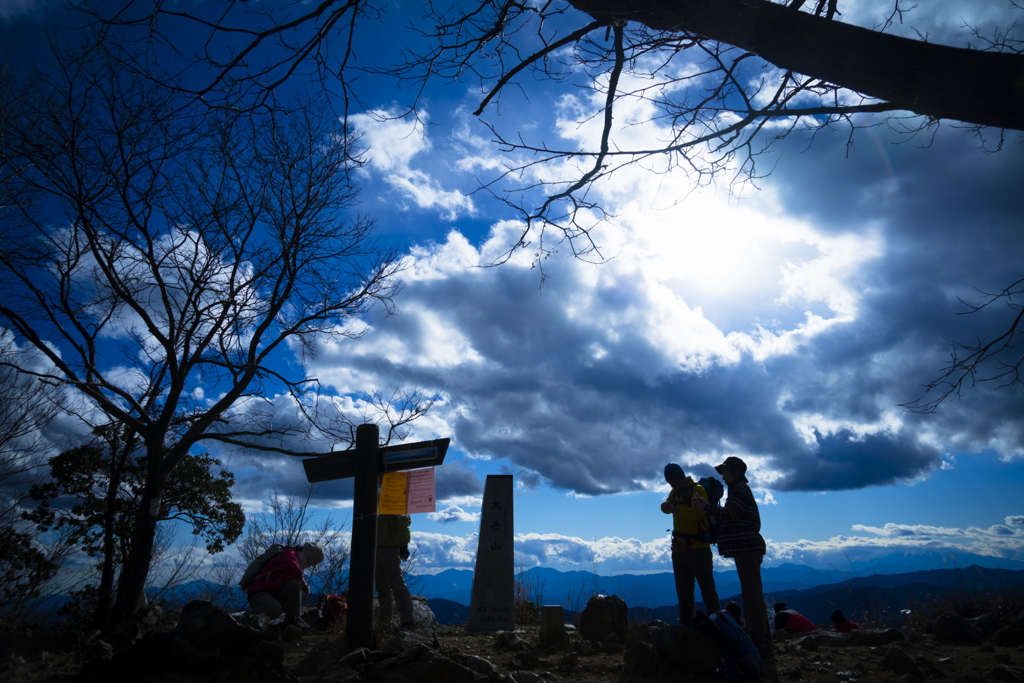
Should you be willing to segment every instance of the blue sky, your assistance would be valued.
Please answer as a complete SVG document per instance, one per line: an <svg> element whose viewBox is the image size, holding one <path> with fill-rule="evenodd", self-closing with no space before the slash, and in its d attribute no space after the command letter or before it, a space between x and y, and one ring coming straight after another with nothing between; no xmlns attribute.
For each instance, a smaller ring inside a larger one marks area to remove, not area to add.
<svg viewBox="0 0 1024 683"><path fill-rule="evenodd" d="M1002 307L967 317L961 302L1012 283L1021 274L1024 158L1020 134L1010 133L1000 153L986 154L968 131L947 122L932 136L909 137L886 125L856 131L836 130L778 143L762 162L773 171L756 182L696 187L686 173L631 167L591 190L612 217L593 228L603 263L574 259L565 244L543 262L544 282L528 248L493 268L523 228L514 212L478 188L509 161L471 112L481 99L473 84L434 82L420 101L420 120L390 118L410 104L411 93L382 78L361 93L370 110L353 118L370 162L359 172L363 210L376 217L380 233L409 249L398 316L371 315L362 339L323 345L304 371L342 394L403 385L438 393L443 399L411 429L410 440L452 437L448 460L437 472L439 512L413 519L420 570L471 567L483 480L487 474L515 474L518 547L523 564L613 573L669 570L662 467L671 460L700 477L730 454L747 460L769 545L769 561L841 562L890 550L926 549L1024 560L1024 435L1020 387L979 386L927 416L902 410L941 369L954 341L971 341L1006 326L1013 311ZM483 117L494 126L572 145L594 139L593 100L569 84L529 82L529 98L508 97ZM235 494L253 512L271 489L299 492L305 482L299 462L278 457L216 450L239 476ZM995 26L1013 17L1005 2L939 3L915 11L899 31L929 33L932 41L964 45L961 23ZM37 35L52 8L39 2L0 0L4 37ZM401 36L402 10L397 5L365 39L362 60L376 58L382 34ZM317 502L343 519L351 505L351 483L338 482L321 488ZM845 20L874 26L887 2L850 2ZM621 141L657 140L665 131L651 124L623 127ZM620 112L625 121L644 121L646 102Z"/></svg>

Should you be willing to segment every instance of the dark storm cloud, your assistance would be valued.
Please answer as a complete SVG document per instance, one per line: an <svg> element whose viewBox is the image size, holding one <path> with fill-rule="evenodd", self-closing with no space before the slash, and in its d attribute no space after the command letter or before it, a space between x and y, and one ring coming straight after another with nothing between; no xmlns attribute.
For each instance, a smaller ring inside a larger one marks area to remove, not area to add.
<svg viewBox="0 0 1024 683"><path fill-rule="evenodd" d="M779 490L831 490L883 485L928 475L948 452L995 451L1009 458L1024 451L1024 399L1020 392L982 385L943 405L937 416L905 413L897 405L914 400L947 362L952 342L991 337L1006 326L1008 311L1000 306L969 317L957 296L980 302L975 287L991 291L1010 283L1022 269L1020 223L1024 202L1017 186L1024 175L1024 151L1016 144L993 156L980 151L969 134L945 125L927 149L882 127L856 133L854 154L846 158L846 134L818 135L809 151L796 136L775 148L780 163L766 183L767 209L797 218L828 240L853 235L861 246L875 239L879 249L841 277L857 299L846 319L817 300L773 303L770 297L738 304L718 338L694 322L701 299L685 300L690 312L665 308L645 281L644 264L618 260L596 267L557 257L544 262L547 281L539 292L536 271L514 263L491 269L456 268L451 263L487 261L456 236L418 252L416 267L432 272L411 278L398 303L404 315L375 322L366 339L322 355L314 372L327 379L333 367L349 367L382 387L397 381L442 392L447 400L436 414L451 427L456 447L472 454L497 457L560 488L590 495L643 489L658 481L663 463L677 459L698 476L730 453L751 458L753 482ZM761 321L776 318L781 351L753 352ZM814 311L834 322L811 332L800 332L801 310ZM815 258L810 242L793 248L794 263ZM731 345L724 332L745 332L751 343ZM680 338L689 351L675 350L667 339ZM751 207L764 206L757 194L747 201ZM677 330L659 329L670 318ZM786 329L802 338L786 342Z"/></svg>
<svg viewBox="0 0 1024 683"><path fill-rule="evenodd" d="M446 461L444 466L435 469L435 481L436 499L440 501L456 497L467 496L477 497L482 495L483 489L483 484L473 472L466 468L462 462L450 462Z"/></svg>

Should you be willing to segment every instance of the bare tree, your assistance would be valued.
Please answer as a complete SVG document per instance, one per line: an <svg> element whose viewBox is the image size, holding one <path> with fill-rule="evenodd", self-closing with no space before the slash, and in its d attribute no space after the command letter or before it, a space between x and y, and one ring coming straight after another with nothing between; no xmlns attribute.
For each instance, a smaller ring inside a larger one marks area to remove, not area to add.
<svg viewBox="0 0 1024 683"><path fill-rule="evenodd" d="M978 314L1000 304L1004 305L1009 313L1010 322L1000 333L988 338L980 338L972 343L954 342L949 363L943 368L939 377L924 386L924 393L916 400L902 405L913 412L934 413L947 398L960 398L964 389L973 387L979 383L990 383L1001 388L1024 387L1024 353L1020 346L1024 329L1024 277L997 292L980 292L983 302L975 304L959 299L967 308L961 315Z"/></svg>
<svg viewBox="0 0 1024 683"><path fill-rule="evenodd" d="M1024 131L1024 40L1013 22L986 32L966 24L962 46L937 44L924 34L915 39L893 35L893 28L910 20L912 12L938 11L896 0L871 29L843 22L848 0L553 0L537 4L510 0L479 0L442 4L422 2L423 17L415 21L419 52L403 52L399 65L357 65L353 58L357 25L380 18L380 6L346 0L205 3L186 9L157 0L128 0L110 11L95 4L91 17L108 30L106 43L132 35L131 50L117 50L118 59L127 66L148 63L171 45L173 32L185 26L203 36L203 48L175 89L223 104L228 93L240 93L230 104L243 110L276 105L272 90L299 74L316 77L326 88L339 88L345 116L359 101L354 75L389 74L411 83L407 112L415 112L427 80L477 83L482 94L475 113L488 127L495 145L507 155L504 170L482 181L482 189L505 203L523 219L523 229L509 245L504 257L528 248L538 265L558 247L601 260L591 229L607 217L592 188L628 167L687 173L696 187L721 177L755 182L772 171L764 156L774 143L795 133L845 130L851 145L857 128L886 122L905 137L927 140L943 119L968 130L987 151L1002 149L1008 131ZM503 97L530 96L542 81L591 92L590 103L578 115L578 124L595 124L589 142L552 144L519 128L505 128L497 115ZM1012 320L1006 333L990 343L957 344L950 367L929 388L929 396L957 394L966 381L1002 381L1014 376L1020 362L1005 364L997 350L1011 350L1017 327ZM659 140L636 147L627 133L636 125L655 124ZM639 102L646 106L646 120L632 119L622 111ZM1010 10L1024 9L1019 0L1007 0ZM913 405L935 408L928 397Z"/></svg>
<svg viewBox="0 0 1024 683"><path fill-rule="evenodd" d="M1011 85L1024 79L1024 43L1007 27L989 36L968 25L964 48L896 36L887 31L915 8L894 0L891 13L871 30L842 22L841 0L672 0L553 0L537 4L500 0L421 5L424 16L414 24L430 48L404 53L400 66L354 64L354 35L360 22L378 20L380 7L348 0L325 0L313 5L297 0L268 3L206 3L187 10L155 0L130 0L108 11L94 5L90 16L105 27L123 65L146 64L173 45L171 36L184 28L203 36L202 47L173 87L191 95L246 110L281 104L272 100L273 90L299 73L341 90L344 114L359 101L355 77L371 70L412 81L410 111L427 80L478 81L482 95L475 114L484 118L508 91L530 93L531 78L591 89L600 103L580 116L600 123L588 147L556 146L527 138L523 130L502 130L496 118L486 119L496 145L509 155L506 171L483 187L511 205L525 220L524 232L508 253L530 245L539 261L549 250L543 240L548 229L580 255L592 252L592 212L602 219L601 207L587 194L592 185L628 166L640 164L685 171L699 184L725 173L755 179L769 171L756 163L772 142L799 130L814 132L842 124L851 130L870 123L856 114L895 114L892 124L910 133L926 131L941 119L967 123L971 128L1024 129L1024 92ZM660 144L632 148L624 131L642 122L617 118L616 110L637 100L652 104L650 121L666 128ZM566 162L554 177L536 173L537 167L556 168ZM1002 134L988 133L1000 147Z"/></svg>
<svg viewBox="0 0 1024 683"><path fill-rule="evenodd" d="M37 379L21 373L18 369L30 366L27 359L35 353L28 349L18 347L9 331L0 329L0 520L6 519L30 482L28 477L46 463L44 456L54 446L44 438L43 430L60 411L64 403L62 394L58 387L41 382Z"/></svg>
<svg viewBox="0 0 1024 683"><path fill-rule="evenodd" d="M362 334L355 322L375 303L390 312L402 263L398 254L372 239L373 221L351 211L357 199L349 172L358 165L347 131L314 102L289 111L238 112L199 105L119 64L91 43L81 50L55 49L56 69L30 74L31 87L9 88L16 97L5 100L0 148L5 197L14 198L13 209L2 215L5 247L0 253L1 321L53 364L53 371L18 370L34 378L79 391L110 421L119 423L139 440L148 465L130 545L118 586L114 616L121 619L134 609L146 583L163 492L170 474L197 443L213 440L259 448L300 437L307 432L310 401L330 403L332 397L312 392L317 382L281 360L289 343L312 356L321 341L346 339ZM290 398L289 414L255 409L274 392ZM397 413L416 412L417 406L397 406Z"/></svg>

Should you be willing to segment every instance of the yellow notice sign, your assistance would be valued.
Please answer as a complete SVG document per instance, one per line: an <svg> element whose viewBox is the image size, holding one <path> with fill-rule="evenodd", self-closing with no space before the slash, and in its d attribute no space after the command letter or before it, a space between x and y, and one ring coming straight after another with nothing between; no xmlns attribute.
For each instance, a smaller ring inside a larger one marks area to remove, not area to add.
<svg viewBox="0 0 1024 683"><path fill-rule="evenodd" d="M393 472L384 474L378 506L378 514L395 514L400 515L407 514L407 490L408 472Z"/></svg>
<svg viewBox="0 0 1024 683"><path fill-rule="evenodd" d="M378 514L412 514L436 511L434 468L423 468L417 470L388 473L384 475L378 506Z"/></svg>

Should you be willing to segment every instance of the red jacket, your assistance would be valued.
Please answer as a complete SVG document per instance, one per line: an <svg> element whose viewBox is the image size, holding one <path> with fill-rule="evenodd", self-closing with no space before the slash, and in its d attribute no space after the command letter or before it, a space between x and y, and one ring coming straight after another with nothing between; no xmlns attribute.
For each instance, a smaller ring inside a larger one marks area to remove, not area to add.
<svg viewBox="0 0 1024 683"><path fill-rule="evenodd" d="M859 628L859 624L846 619L846 621L836 627L836 631L841 632L849 633L854 629Z"/></svg>
<svg viewBox="0 0 1024 683"><path fill-rule="evenodd" d="M276 595L285 584L293 580L301 581L303 577L302 570L297 560L296 554L297 548L286 546L284 550L268 561L257 575L247 591L249 595L266 591Z"/></svg>

